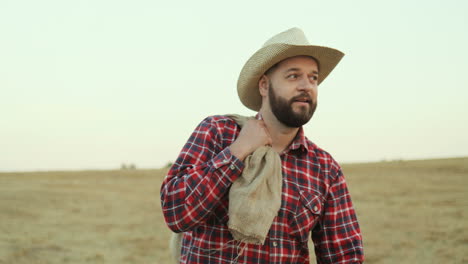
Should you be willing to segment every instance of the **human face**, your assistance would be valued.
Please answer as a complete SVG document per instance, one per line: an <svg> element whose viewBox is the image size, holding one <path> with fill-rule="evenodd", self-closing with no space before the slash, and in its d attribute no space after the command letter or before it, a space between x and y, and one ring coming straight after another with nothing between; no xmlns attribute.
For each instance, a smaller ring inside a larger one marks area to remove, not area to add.
<svg viewBox="0 0 468 264"><path fill-rule="evenodd" d="M268 85L268 101L272 112L280 122L289 127L299 127L307 123L312 117L317 105L318 66L315 60L309 57L303 56L299 56L284 60L277 65L273 70L268 73L269 80Z"/></svg>

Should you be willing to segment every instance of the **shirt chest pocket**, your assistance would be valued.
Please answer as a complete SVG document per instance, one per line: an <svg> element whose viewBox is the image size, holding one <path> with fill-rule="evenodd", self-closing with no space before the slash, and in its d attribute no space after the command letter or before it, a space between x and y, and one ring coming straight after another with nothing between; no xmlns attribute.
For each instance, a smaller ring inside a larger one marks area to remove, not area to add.
<svg viewBox="0 0 468 264"><path fill-rule="evenodd" d="M321 216L323 212L323 200L321 196L304 190L299 190L299 198L297 202L297 207L295 211L291 225L291 234L299 240L303 242L307 241L310 235L310 233L317 223L319 223Z"/></svg>

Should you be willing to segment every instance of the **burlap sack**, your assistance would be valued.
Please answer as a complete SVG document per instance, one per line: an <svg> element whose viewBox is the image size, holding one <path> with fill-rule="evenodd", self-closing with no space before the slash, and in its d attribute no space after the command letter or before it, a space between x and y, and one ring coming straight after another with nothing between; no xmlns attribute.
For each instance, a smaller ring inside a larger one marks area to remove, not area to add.
<svg viewBox="0 0 468 264"><path fill-rule="evenodd" d="M279 210L281 205L282 175L281 161L279 155L269 146L262 146L256 150L244 160L244 169L241 176L233 183L229 193L229 216L228 227L235 240L259 245L263 244L273 221ZM242 127L249 118L237 115L227 115L232 118Z"/></svg>

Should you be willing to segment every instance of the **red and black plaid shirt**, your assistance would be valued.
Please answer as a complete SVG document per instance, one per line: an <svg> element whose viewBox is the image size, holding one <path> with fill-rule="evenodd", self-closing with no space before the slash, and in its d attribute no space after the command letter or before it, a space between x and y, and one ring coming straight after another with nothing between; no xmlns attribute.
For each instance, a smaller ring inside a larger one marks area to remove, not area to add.
<svg viewBox="0 0 468 264"><path fill-rule="evenodd" d="M364 259L361 233L341 168L333 158L306 138L301 128L289 148L281 154L283 178L281 207L270 229L264 245L237 244L227 229L228 213L228 194L231 184L241 175L244 163L231 154L229 147L238 135L240 129L232 119L222 116L211 116L202 121L190 137L161 186L161 201L164 217L169 228L175 232L184 232L181 253L181 263L274 263L309 263L308 237L311 233L318 263L361 263Z"/></svg>

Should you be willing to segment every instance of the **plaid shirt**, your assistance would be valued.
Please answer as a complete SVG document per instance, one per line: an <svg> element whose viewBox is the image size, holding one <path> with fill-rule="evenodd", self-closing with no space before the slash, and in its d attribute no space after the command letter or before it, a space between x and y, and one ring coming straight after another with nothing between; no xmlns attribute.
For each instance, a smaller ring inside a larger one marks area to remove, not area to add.
<svg viewBox="0 0 468 264"><path fill-rule="evenodd" d="M242 174L244 163L231 154L229 147L236 138L240 129L232 119L222 116L211 116L202 121L192 134L163 182L161 189L161 201L163 213L168 227L175 232L184 232L181 253L181 263L309 263L308 237L311 233L318 263L362 263L364 257L360 230L341 168L333 158L306 138L301 127L289 148L280 155L283 171L282 200L281 208L273 221L264 245L254 245L235 242L227 228L228 214L228 194L231 184Z"/></svg>

